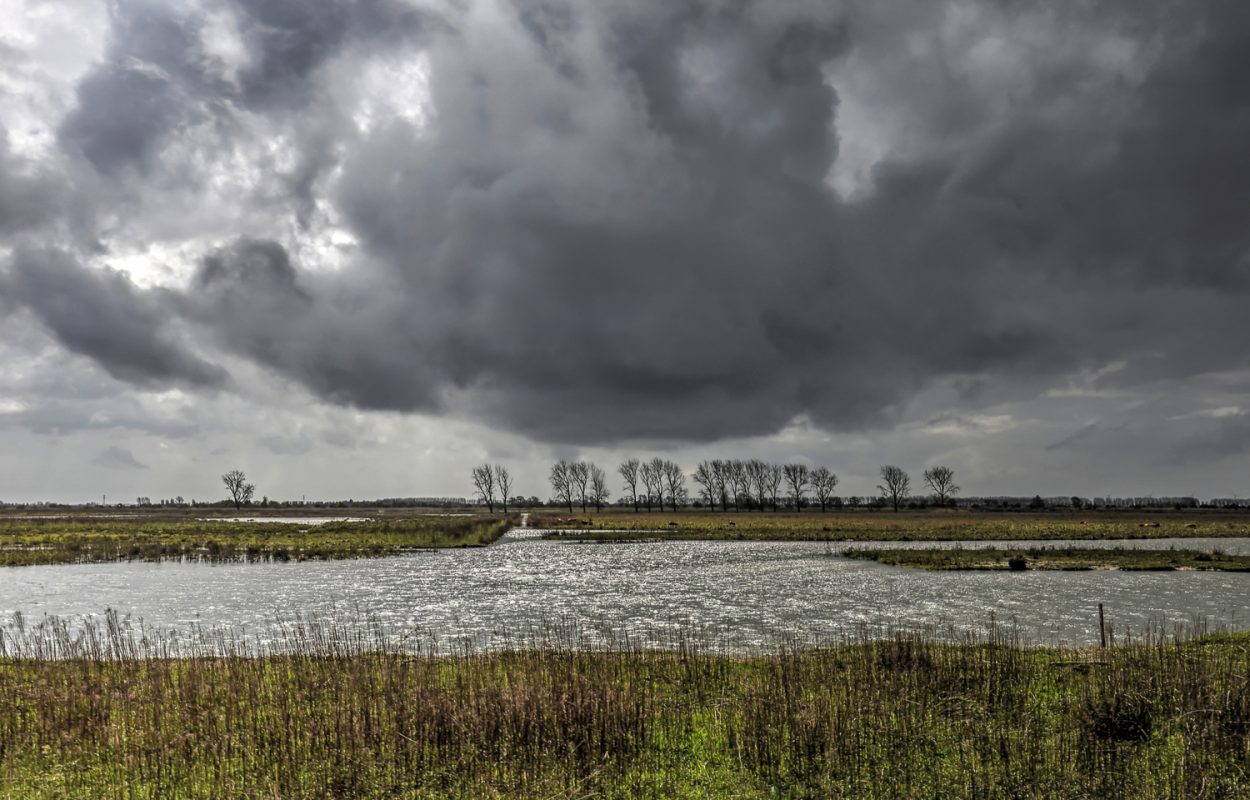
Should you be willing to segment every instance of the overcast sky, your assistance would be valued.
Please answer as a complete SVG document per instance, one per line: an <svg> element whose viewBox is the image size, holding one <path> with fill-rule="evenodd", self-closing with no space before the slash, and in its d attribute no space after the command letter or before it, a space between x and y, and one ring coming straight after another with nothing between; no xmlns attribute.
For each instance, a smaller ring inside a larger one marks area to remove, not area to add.
<svg viewBox="0 0 1250 800"><path fill-rule="evenodd" d="M0 501L219 497L221 472L241 467L270 498L469 495L469 466L487 459L512 465L520 493L544 495L550 458L665 454L687 465L721 454L826 464L842 477L842 494L871 494L878 465L951 465L967 494L1250 494L1250 5L1240 0L1119 0L1013 3L1000 0L620 0L604 3L552 0L2 0L0 34Z"/></svg>

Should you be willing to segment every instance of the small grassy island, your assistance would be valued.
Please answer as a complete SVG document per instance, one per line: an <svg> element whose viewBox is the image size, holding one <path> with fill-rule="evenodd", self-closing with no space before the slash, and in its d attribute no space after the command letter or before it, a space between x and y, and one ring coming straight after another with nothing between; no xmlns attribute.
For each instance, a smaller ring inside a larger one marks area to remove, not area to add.
<svg viewBox="0 0 1250 800"><path fill-rule="evenodd" d="M627 540L895 541L1092 540L1182 538L1221 538L1250 536L1250 516L1240 513L1167 512L1163 513L1105 512L1000 513L938 510L896 513L886 511L788 512L681 510L634 513L630 510L614 509L586 513L547 509L530 515L531 527L551 531L547 538L618 541Z"/></svg>
<svg viewBox="0 0 1250 800"><path fill-rule="evenodd" d="M246 520L180 515L152 515L129 518L118 515L91 517L0 517L0 566L145 560L186 559L214 562L270 560L311 560L386 556L423 549L483 546L492 542L509 529L516 520L499 516L475 515L459 517L433 515L314 520L304 524L258 518Z"/></svg>
<svg viewBox="0 0 1250 800"><path fill-rule="evenodd" d="M888 565L930 570L1093 570L1098 569L1152 571L1187 570L1250 571L1250 557L1194 550L1113 548L1042 547L1022 549L987 548L863 549L846 550L842 553L845 557L876 561Z"/></svg>

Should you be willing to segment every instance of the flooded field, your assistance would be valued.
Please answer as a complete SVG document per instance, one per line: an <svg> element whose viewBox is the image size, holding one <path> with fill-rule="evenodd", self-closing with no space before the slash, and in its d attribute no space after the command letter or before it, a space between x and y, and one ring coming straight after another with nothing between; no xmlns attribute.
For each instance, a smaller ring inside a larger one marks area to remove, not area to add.
<svg viewBox="0 0 1250 800"><path fill-rule="evenodd" d="M47 614L80 619L111 609L158 628L224 627L262 638L275 621L294 617L359 619L370 615L398 634L490 645L496 635L551 625L571 626L595 636L629 634L661 644L678 631L694 629L731 648L766 646L787 635L816 641L853 633L864 626L982 629L991 619L1016 626L1027 642L1085 644L1097 641L1097 603L1104 603L1116 632L1207 622L1218 627L1250 627L1250 574L1196 572L1144 573L1120 572L930 573L841 558L837 553L855 543L741 542L585 543L541 540L535 530L517 529L489 548L418 553L390 558L286 563L219 564L138 562L21 567L0 570L0 619L10 621L17 610L30 622ZM1250 553L1250 540L1224 538L1111 542L1045 542L1062 546L1182 547Z"/></svg>

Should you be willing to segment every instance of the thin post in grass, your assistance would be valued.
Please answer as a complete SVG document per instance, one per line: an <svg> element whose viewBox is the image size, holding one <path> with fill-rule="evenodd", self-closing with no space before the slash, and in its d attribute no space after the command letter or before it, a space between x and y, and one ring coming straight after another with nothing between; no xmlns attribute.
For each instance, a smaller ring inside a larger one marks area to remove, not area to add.
<svg viewBox="0 0 1250 800"><path fill-rule="evenodd" d="M1104 607L1103 603L1099 603L1098 607L1101 648L1105 649L1107 646L1107 634L1106 629Z"/></svg>

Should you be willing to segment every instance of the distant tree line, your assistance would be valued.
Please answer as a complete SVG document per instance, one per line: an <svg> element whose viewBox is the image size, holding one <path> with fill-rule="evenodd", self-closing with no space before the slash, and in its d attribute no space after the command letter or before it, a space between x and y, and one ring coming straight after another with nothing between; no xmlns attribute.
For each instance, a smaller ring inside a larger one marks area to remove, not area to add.
<svg viewBox="0 0 1250 800"><path fill-rule="evenodd" d="M940 464L924 470L922 476L928 495L912 496L910 475L897 465L882 465L876 497L840 496L834 494L840 479L829 468L798 463L778 464L758 460L702 460L689 475L675 462L657 457L646 461L631 457L616 468L624 490L615 504L633 508L635 512L680 508L689 505L723 510L802 508L819 506L822 511L846 507L893 508L954 507L1006 511L1133 509L1145 510L1186 509L1237 510L1250 508L1250 500L1239 498L1215 498L1203 501L1192 495L1123 497L1039 496L956 497L960 491L953 468ZM553 506L602 510L612 496L606 471L594 462L561 460L552 465L549 477L553 495L547 502L536 496L512 495L513 479L508 469L499 464L474 466L471 473L477 500L492 512L497 504L505 514L511 508ZM464 497L420 497L343 500L253 501L255 487L239 469L221 475L229 499L207 502L179 497L156 500L142 495L133 503L0 502L0 508L33 509L89 507L244 507L299 508L452 507L470 504ZM687 486L688 478L697 486L697 499L691 500Z"/></svg>
<svg viewBox="0 0 1250 800"><path fill-rule="evenodd" d="M827 467L798 463L776 464L757 459L702 460L689 476L677 462L657 457L649 460L630 458L618 465L616 472L623 484L619 505L631 506L635 512L671 509L694 505L722 511L752 509L779 511L783 507L801 511L805 507L819 505L821 511L844 507L844 500L835 493L839 477ZM611 497L606 470L594 462L561 459L552 465L548 477L552 492L551 504L568 508L571 514L578 506L584 513L591 507L601 511ZM498 499L507 511L507 486L511 485L507 470L497 465L485 464L472 468L472 478L478 498L492 511ZM897 511L909 502L911 478L903 469L893 465L881 467L880 497L870 505L890 505ZM936 505L949 506L960 487L954 482L954 470L944 465L926 469L922 475ZM697 486L698 499L692 502L687 485L688 478ZM862 505L862 498L849 498L852 505Z"/></svg>

